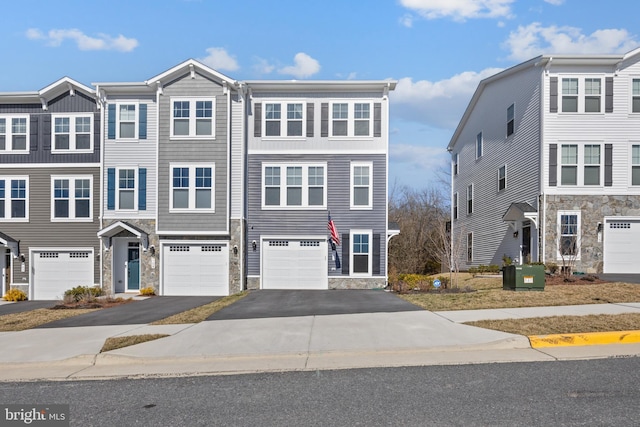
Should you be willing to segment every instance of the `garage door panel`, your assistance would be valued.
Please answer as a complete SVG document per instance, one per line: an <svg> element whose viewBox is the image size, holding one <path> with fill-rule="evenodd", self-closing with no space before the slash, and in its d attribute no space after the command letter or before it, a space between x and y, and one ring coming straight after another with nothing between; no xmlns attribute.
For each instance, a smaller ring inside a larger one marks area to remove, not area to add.
<svg viewBox="0 0 640 427"><path fill-rule="evenodd" d="M90 251L55 251L33 251L32 277L33 283L33 298L37 300L51 300L62 299L66 290L78 286L94 286L93 258Z"/></svg>
<svg viewBox="0 0 640 427"><path fill-rule="evenodd" d="M205 295L224 296L229 294L228 258L228 244L191 244L165 245L163 260L164 288L164 295Z"/></svg>
<svg viewBox="0 0 640 427"><path fill-rule="evenodd" d="M604 265L603 269L604 273L615 273L640 274L640 245L636 242L640 241L640 220L634 219L622 219L607 220L605 224L604 253Z"/></svg>
<svg viewBox="0 0 640 427"><path fill-rule="evenodd" d="M303 240L288 239L284 240L267 240L263 242L263 262L262 289L328 289L327 268L327 246L326 241L316 240Z"/></svg>

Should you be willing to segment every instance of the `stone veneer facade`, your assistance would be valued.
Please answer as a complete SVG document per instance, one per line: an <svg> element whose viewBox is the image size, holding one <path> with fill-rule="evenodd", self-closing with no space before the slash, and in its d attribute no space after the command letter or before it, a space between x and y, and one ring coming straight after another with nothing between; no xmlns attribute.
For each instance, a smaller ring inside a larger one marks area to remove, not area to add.
<svg viewBox="0 0 640 427"><path fill-rule="evenodd" d="M603 273L603 241L598 242L598 234L597 229L598 223L604 224L604 217L619 216L624 217L633 216L640 217L640 196L593 195L589 196L577 195L548 195L546 199L546 208L544 229L540 232L546 238L545 253L545 259L547 263L554 262L562 267L562 259L558 259L557 253L558 211L581 211L580 250L580 260L576 260L573 270L588 273Z"/></svg>
<svg viewBox="0 0 640 427"><path fill-rule="evenodd" d="M155 233L156 224L156 220L148 220L129 219L125 220L114 220L104 221L103 229L118 221L123 221L147 232L148 236L148 243L149 247L153 246L155 250L153 254L149 250L145 251L140 250L140 288L153 287L158 294L159 288L159 242L158 237ZM107 295L114 294L112 271L113 273L112 260L113 249L105 251L103 246L102 251L102 285L103 289ZM126 231L124 231L113 237L136 237Z"/></svg>
<svg viewBox="0 0 640 427"><path fill-rule="evenodd" d="M328 278L328 289L381 289L386 287L388 281L384 278L367 278L337 277L333 276ZM251 277L247 279L247 289L254 290L260 289L260 277Z"/></svg>

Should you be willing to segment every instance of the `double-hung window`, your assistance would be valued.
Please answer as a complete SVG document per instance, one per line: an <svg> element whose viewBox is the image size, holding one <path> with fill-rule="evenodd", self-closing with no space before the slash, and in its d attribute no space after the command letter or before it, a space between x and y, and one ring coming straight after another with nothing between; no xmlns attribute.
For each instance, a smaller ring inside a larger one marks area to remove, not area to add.
<svg viewBox="0 0 640 427"><path fill-rule="evenodd" d="M52 115L53 126L52 139L52 152L65 153L73 151L90 152L93 147L93 122L92 115Z"/></svg>
<svg viewBox="0 0 640 427"><path fill-rule="evenodd" d="M372 103L368 102L335 102L331 104L330 119L330 136L335 137L339 136L344 137L369 137L373 135Z"/></svg>
<svg viewBox="0 0 640 427"><path fill-rule="evenodd" d="M503 191L506 187L507 176L506 175L506 165L502 165L498 170L498 191Z"/></svg>
<svg viewBox="0 0 640 427"><path fill-rule="evenodd" d="M558 245L558 259L579 259L580 253L580 211L560 211L558 214L558 234L559 238Z"/></svg>
<svg viewBox="0 0 640 427"><path fill-rule="evenodd" d="M137 127L136 114L137 104L118 104L118 139L132 139L136 138L137 134Z"/></svg>
<svg viewBox="0 0 640 427"><path fill-rule="evenodd" d="M467 188L467 214L469 215L473 213L473 184L469 184Z"/></svg>
<svg viewBox="0 0 640 427"><path fill-rule="evenodd" d="M350 232L351 249L350 272L353 275L372 275L372 234L371 230L352 230Z"/></svg>
<svg viewBox="0 0 640 427"><path fill-rule="evenodd" d="M62 176L52 176L52 193L53 197L52 206L52 212L51 216L53 221L66 221L81 220L92 221L92 186L93 178L89 176L68 177Z"/></svg>
<svg viewBox="0 0 640 427"><path fill-rule="evenodd" d="M467 236L467 262L469 263L473 262L473 233L468 233Z"/></svg>
<svg viewBox="0 0 640 427"><path fill-rule="evenodd" d="M578 112L578 100L579 86L578 78L562 78L562 112Z"/></svg>
<svg viewBox="0 0 640 427"><path fill-rule="evenodd" d="M562 79L562 92L561 111L567 113L576 113L580 112L589 113L601 113L603 110L603 90L602 81L604 80L600 77L567 77Z"/></svg>
<svg viewBox="0 0 640 427"><path fill-rule="evenodd" d="M457 192L453 194L452 211L452 217L455 221L458 217L458 192Z"/></svg>
<svg viewBox="0 0 640 427"><path fill-rule="evenodd" d="M173 139L213 138L216 135L214 131L215 127L214 115L215 109L215 99L211 98L197 98L181 99L171 98L171 111L170 132Z"/></svg>
<svg viewBox="0 0 640 427"><path fill-rule="evenodd" d="M28 153L28 146L27 142L29 133L29 116L0 116L0 153Z"/></svg>
<svg viewBox="0 0 640 427"><path fill-rule="evenodd" d="M572 144L567 144L561 146L561 185L577 185L578 181L578 145Z"/></svg>
<svg viewBox="0 0 640 427"><path fill-rule="evenodd" d="M326 164L318 164L287 163L283 164L263 164L263 208L295 208L321 208L326 207Z"/></svg>
<svg viewBox="0 0 640 427"><path fill-rule="evenodd" d="M511 104L507 109L507 122L506 135L507 137L513 134L515 130L515 104Z"/></svg>
<svg viewBox="0 0 640 427"><path fill-rule="evenodd" d="M132 210L136 209L135 203L136 199L136 169L118 169L118 196L117 198L118 202L117 209L122 210Z"/></svg>
<svg viewBox="0 0 640 427"><path fill-rule="evenodd" d="M351 164L351 209L372 209L373 205L373 189L372 180L373 164L370 162L355 162Z"/></svg>
<svg viewBox="0 0 640 427"><path fill-rule="evenodd" d="M591 186L597 186L602 185L602 174L603 170L602 163L602 144L561 144L560 173L560 184L567 186L576 186L580 185Z"/></svg>
<svg viewBox="0 0 640 427"><path fill-rule="evenodd" d="M585 78L585 112L590 113L597 113L601 112L601 78Z"/></svg>
<svg viewBox="0 0 640 427"><path fill-rule="evenodd" d="M0 177L0 220L28 221L29 204L28 201L28 190L29 184L28 177Z"/></svg>
<svg viewBox="0 0 640 427"><path fill-rule="evenodd" d="M299 137L303 136L304 128L304 112L303 103L265 103L265 109L264 128L266 137L277 137L281 136L288 137Z"/></svg>
<svg viewBox="0 0 640 427"><path fill-rule="evenodd" d="M214 178L215 174L213 165L172 165L170 166L171 172L171 188L170 201L171 211L192 211L197 212L205 210L208 211L213 211L215 207L214 202Z"/></svg>
<svg viewBox="0 0 640 427"><path fill-rule="evenodd" d="M633 78L632 81L632 89L631 110L632 113L640 113L640 78Z"/></svg>
<svg viewBox="0 0 640 427"><path fill-rule="evenodd" d="M453 153L452 157L452 161L453 171L452 169L453 176L454 176L458 175L459 169L459 157L458 153Z"/></svg>
<svg viewBox="0 0 640 427"><path fill-rule="evenodd" d="M640 185L640 145L632 145L631 174L631 185Z"/></svg>
<svg viewBox="0 0 640 427"><path fill-rule="evenodd" d="M601 163L601 155L600 151L601 147L600 145L584 145L584 185L600 185Z"/></svg>
<svg viewBox="0 0 640 427"><path fill-rule="evenodd" d="M479 132L476 137L476 159L482 158L483 154L483 136L482 132Z"/></svg>

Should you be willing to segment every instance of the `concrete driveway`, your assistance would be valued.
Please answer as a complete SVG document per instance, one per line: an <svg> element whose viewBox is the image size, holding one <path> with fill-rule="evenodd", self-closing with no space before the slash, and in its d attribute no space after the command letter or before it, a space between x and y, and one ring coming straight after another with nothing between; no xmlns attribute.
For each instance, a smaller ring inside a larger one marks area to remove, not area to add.
<svg viewBox="0 0 640 427"><path fill-rule="evenodd" d="M129 325L147 324L196 307L207 304L220 298L211 296L157 296L120 305L52 322L40 326L37 328L58 328L88 326Z"/></svg>
<svg viewBox="0 0 640 427"><path fill-rule="evenodd" d="M418 311L422 309L388 292L377 290L259 290L251 292L245 297L233 304L213 314L206 320L220 320L270 318L308 316L346 314L379 313L390 313L414 311Z"/></svg>

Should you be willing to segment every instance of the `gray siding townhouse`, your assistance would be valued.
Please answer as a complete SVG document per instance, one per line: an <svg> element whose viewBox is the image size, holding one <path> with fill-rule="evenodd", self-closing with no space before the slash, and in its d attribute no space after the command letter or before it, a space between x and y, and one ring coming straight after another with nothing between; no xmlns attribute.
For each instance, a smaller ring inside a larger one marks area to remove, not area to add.
<svg viewBox="0 0 640 427"><path fill-rule="evenodd" d="M103 285L115 292L128 292L152 285L161 295L226 295L243 290L244 219L243 196L243 102L239 83L193 60L189 60L159 75L139 83L96 83L106 117L105 133L103 227L98 234L102 239L104 252Z"/></svg>
<svg viewBox="0 0 640 427"><path fill-rule="evenodd" d="M64 291L74 286L92 286L100 282L99 244L95 236L99 228L100 160L100 120L94 90L66 77L38 91L26 92L0 93L0 249L0 264L3 294L11 288L17 288L26 292L31 300L50 300L62 298Z"/></svg>
<svg viewBox="0 0 640 427"><path fill-rule="evenodd" d="M388 91L395 89L396 81L248 81L247 86L249 100L247 122L247 285L249 289L317 289L340 288L380 288L386 285L387 243L390 232L387 225ZM336 238L332 240L328 227L329 213L336 229Z"/></svg>
<svg viewBox="0 0 640 427"><path fill-rule="evenodd" d="M542 55L483 80L474 94L448 146L452 156L452 229L454 242L460 243L459 260L463 267L484 264L501 264L504 255L521 262L538 261L569 267L574 271L598 273L640 273L640 246L634 244L640 237L640 48L626 54L608 55Z"/></svg>

